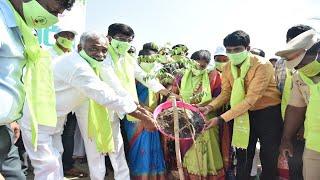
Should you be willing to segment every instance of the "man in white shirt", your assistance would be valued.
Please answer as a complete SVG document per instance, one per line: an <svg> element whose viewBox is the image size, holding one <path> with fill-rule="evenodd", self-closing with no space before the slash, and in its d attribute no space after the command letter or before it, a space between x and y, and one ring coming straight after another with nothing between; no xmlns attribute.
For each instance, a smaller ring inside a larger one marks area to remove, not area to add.
<svg viewBox="0 0 320 180"><path fill-rule="evenodd" d="M61 136L67 114L72 111L78 108L85 100L90 99L107 108L121 114L129 114L133 116L142 118L149 129L156 129L156 124L150 114L146 114L144 109L139 106L128 96L124 97L120 97L105 83L97 76L88 62L77 52L73 52L59 57L53 61L53 68L55 87L57 116L58 118L56 127L52 127L39 125L38 136L38 144L36 152L31 141L30 116L27 104L24 107L24 115L21 121L22 136L24 141L25 147L28 153L34 168L35 179L47 179L58 180L63 179L63 173L61 159L61 154L63 151L61 140ZM100 61L106 58L108 47L108 40L103 36L91 36L89 32L82 38L83 50L91 58Z"/></svg>
<svg viewBox="0 0 320 180"><path fill-rule="evenodd" d="M131 42L134 36L133 30L129 26L122 24L114 24L110 26L118 36L110 36L108 31L108 37L111 42L108 49L108 56L103 62L100 69L100 78L115 90L116 94L122 97L131 96L136 101L138 101L135 83L136 79L155 92L160 92L163 96L176 95L168 90L155 80L144 81L146 74L137 63L135 59L127 53L131 46L130 42ZM109 111L109 118L111 121L111 125L115 147L115 151L111 153L108 153L114 170L114 178L117 180L126 180L130 179L129 169L125 158L123 136L122 138L120 127L120 119L124 119L124 116L111 111ZM85 144L91 180L102 180L106 171L104 156L96 150L95 143L89 140L87 137L83 136ZM88 104L86 101L76 113L80 129L82 134L86 134L87 128L86 130L87 124L80 124L87 121L88 115ZM117 58L116 62L120 64L115 64L112 56L114 55L114 47L121 47L122 54L116 54ZM117 38L118 45L115 45L113 38ZM139 123L140 118L135 118L135 122ZM145 126L144 125L144 130L152 130ZM125 43L125 48L122 43L118 41L121 41ZM121 130L123 127L122 122L121 124ZM114 69L117 67L122 69Z"/></svg>
<svg viewBox="0 0 320 180"><path fill-rule="evenodd" d="M75 130L77 122L76 117L74 113L70 112L67 116L67 120L65 124L64 129L62 136L62 142L64 150L63 154L62 155L62 161L63 165L64 175L70 177L87 177L88 175L84 172L79 169L75 168L74 165L75 160L71 157L73 156L74 142ZM70 53L73 49L74 41L75 37L78 33L70 27L66 26L62 26L58 27L54 35L54 38L56 41L54 45L48 49L51 53L53 60L53 61L58 57L67 53Z"/></svg>
<svg viewBox="0 0 320 180"><path fill-rule="evenodd" d="M102 69L101 78L116 90L116 91L119 96L123 96L128 94L136 100L138 99L135 84L136 80L140 82L154 92L159 93L164 96L174 95L177 99L181 98L179 96L173 93L167 89L161 84L155 80L150 80L146 81L145 78L147 74L138 64L136 60L130 56L127 52L130 47L131 47L131 43L134 37L134 32L132 28L128 25L119 23L115 23L110 25L108 29L108 38L110 42L109 53L106 60L103 62ZM119 124L119 118L123 118L114 114L113 119L114 123L112 125ZM135 119L127 116L126 120L134 122L139 123L139 119ZM119 156L123 156L122 159L125 159L123 151L124 150L119 148ZM120 142L117 146L122 146L123 142L119 131ZM111 160L113 167L117 166L118 162ZM121 128L124 128L124 123L121 121ZM129 174L126 174L126 179L130 178ZM145 126L143 130L149 130ZM131 155L129 151L129 159ZM112 78L106 78L111 76ZM122 132L126 132L124 129ZM128 169L126 173L129 173ZM114 81L109 81L111 79Z"/></svg>

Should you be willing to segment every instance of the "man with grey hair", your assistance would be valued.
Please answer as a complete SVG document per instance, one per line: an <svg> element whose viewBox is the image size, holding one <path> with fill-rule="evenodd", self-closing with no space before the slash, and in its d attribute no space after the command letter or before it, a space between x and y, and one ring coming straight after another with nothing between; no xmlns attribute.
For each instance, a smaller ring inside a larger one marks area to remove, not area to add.
<svg viewBox="0 0 320 180"><path fill-rule="evenodd" d="M120 124L122 128L123 127L120 120L122 120L122 122L126 122L124 116L112 110L108 111L108 117L103 119L109 119L111 123L112 132L114 144L114 148L112 152L108 152L109 157L114 171L114 179L119 180L125 180L130 179L130 174L134 169L136 167L130 167L132 168L130 172L127 163L125 156L124 147L124 141L121 133ZM93 180L103 180L106 170L105 163L105 159L103 155L98 149L95 142L91 141L86 135L88 130L88 112L88 102L86 102L76 111L76 115L78 120L79 127L82 133L85 144L86 153L88 161L90 173L90 178ZM130 93L124 88L118 75L110 64L110 46L108 56L104 62L99 65L101 70L100 74L100 78L110 86L114 89L117 94L122 97L130 96L130 97L134 98L132 94ZM133 75L128 71L121 72L121 76L124 77L131 76L134 80L135 78L142 83L148 87L152 87L155 92L167 90L160 83L153 79L152 80L144 81L143 78L147 74L139 67L137 63L135 63L131 66L124 69L130 70L129 69L136 71ZM130 127L134 128L137 126L142 126L144 131L152 131L155 129L151 129L144 124L143 120L141 121L136 120L135 124ZM135 81L131 81L128 83L133 83L134 87L129 87L133 90L137 89L135 86ZM145 151L147 155L150 151L147 149L140 149ZM143 143L149 143L148 139L144 139ZM147 175L150 179L151 170ZM144 163L147 164L152 161ZM131 176L132 180L134 178ZM151 156L154 154L150 154Z"/></svg>
<svg viewBox="0 0 320 180"><path fill-rule="evenodd" d="M66 118L68 113L77 109L85 100L89 99L99 106L107 108L121 114L129 114L135 117L141 118L150 129L155 128L156 126L154 119L141 107L134 102L130 96L124 97L119 97L108 85L101 81L95 72L92 65L106 59L109 41L103 35L92 32L86 32L81 37L81 44L78 45L78 52L73 52L66 55L58 57L53 63L53 68L56 99L57 121L56 127L42 126L40 125L38 129L38 145L36 150L32 143L30 124L29 120L31 115L28 110L29 107L25 103L24 110L24 115L21 122L22 135L27 152L34 168L35 179L53 179L58 180L63 179L63 173L61 159L61 154L63 151L61 136Z"/></svg>

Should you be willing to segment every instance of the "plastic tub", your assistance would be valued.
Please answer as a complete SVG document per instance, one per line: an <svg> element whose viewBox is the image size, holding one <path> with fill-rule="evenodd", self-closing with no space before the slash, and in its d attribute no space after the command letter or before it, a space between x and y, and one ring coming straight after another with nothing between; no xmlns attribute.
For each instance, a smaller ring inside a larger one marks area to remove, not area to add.
<svg viewBox="0 0 320 180"><path fill-rule="evenodd" d="M163 103L158 106L157 107L154 111L153 116L156 121L158 115L164 110L172 107L172 102L170 101L168 101ZM202 118L203 122L205 118L201 112L195 107L189 104L181 102L182 101L177 101L177 107L188 109L193 111L199 113ZM174 140L176 138L173 136L168 134L161 129L158 130L164 135ZM179 138L179 140L192 140L192 138ZM206 126L204 126L201 132L202 133L204 131L205 127Z"/></svg>

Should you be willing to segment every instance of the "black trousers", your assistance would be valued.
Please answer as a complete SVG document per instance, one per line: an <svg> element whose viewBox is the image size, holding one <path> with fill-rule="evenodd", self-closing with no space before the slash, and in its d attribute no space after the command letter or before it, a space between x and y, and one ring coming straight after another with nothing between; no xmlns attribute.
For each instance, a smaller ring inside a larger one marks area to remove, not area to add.
<svg viewBox="0 0 320 180"><path fill-rule="evenodd" d="M249 142L247 150L237 149L237 163L236 168L237 176L237 180L249 180L252 166L253 158L254 158L257 140L259 138L261 146L260 153L260 157L262 168L261 180L276 180L278 175L277 165L279 153L279 147L281 139L282 134L283 122L281 115L280 105L265 108L260 110L254 111L249 111L250 123L250 133Z"/></svg>
<svg viewBox="0 0 320 180"><path fill-rule="evenodd" d="M13 134L14 134L10 127L9 127L5 125L1 125L0 128L0 172L5 179L8 180L25 180L26 178L22 171L21 166L21 162L19 157L18 148L14 145L13 138L14 140Z"/></svg>
<svg viewBox="0 0 320 180"><path fill-rule="evenodd" d="M128 161L130 148L129 142L128 140L126 131L124 125L125 127L124 123L125 125L124 121L126 120L126 116L124 119L120 120L120 128L123 140L125 155L127 161Z"/></svg>
<svg viewBox="0 0 320 180"><path fill-rule="evenodd" d="M22 134L21 136L22 132L20 130L20 136L16 143L15 142L15 146L17 146L19 154L20 159L22 164L22 169L23 173L27 176L28 172L27 173L28 167L29 166L24 165L28 163L27 161L26 163L24 157L23 159L23 154L27 152L26 151L23 143Z"/></svg>
<svg viewBox="0 0 320 180"><path fill-rule="evenodd" d="M290 157L288 162L289 168L289 172L290 180L303 180L303 161L302 159L305 145L305 141L303 140L294 139L293 142L293 157Z"/></svg>
<svg viewBox="0 0 320 180"><path fill-rule="evenodd" d="M63 167L64 170L69 170L73 168L75 160L72 158L74 150L74 137L77 120L75 114L73 113L69 113L67 117L67 119L62 136L62 140L64 151L62 155L62 159Z"/></svg>

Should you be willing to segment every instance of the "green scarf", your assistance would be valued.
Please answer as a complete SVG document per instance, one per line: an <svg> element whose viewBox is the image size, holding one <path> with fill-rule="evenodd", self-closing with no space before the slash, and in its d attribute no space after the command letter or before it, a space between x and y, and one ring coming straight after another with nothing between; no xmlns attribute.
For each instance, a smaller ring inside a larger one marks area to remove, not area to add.
<svg viewBox="0 0 320 180"><path fill-rule="evenodd" d="M9 5L10 5L15 17L16 22L20 31L22 35L25 46L25 50L24 54L26 61L26 70L23 79L27 102L29 107L31 119L32 143L34 146L36 152L37 149L37 143L38 125L41 125L55 127L57 123L56 106L56 102L52 69L51 68L51 63L52 57L49 51L43 50L40 46L37 37L33 34L31 30L27 25L8 0L7 1Z"/></svg>
<svg viewBox="0 0 320 180"><path fill-rule="evenodd" d="M137 94L135 82L134 67L135 60L127 53L125 55L124 64L122 65L119 60L119 55L115 52L113 47L111 45L108 47L108 51L114 63L115 67L115 72L125 90L129 93L134 100L134 101L139 102ZM127 119L131 121L137 120L137 119L131 116L127 116Z"/></svg>
<svg viewBox="0 0 320 180"><path fill-rule="evenodd" d="M151 90L148 88L148 107L149 107L154 110L157 106L158 104L158 100L156 94L157 93L155 93Z"/></svg>
<svg viewBox="0 0 320 180"><path fill-rule="evenodd" d="M288 103L288 101L290 97L290 93L292 84L292 76L289 69L286 69L286 78L284 87L283 92L281 106L281 110L283 121L284 119L285 113Z"/></svg>
<svg viewBox="0 0 320 180"><path fill-rule="evenodd" d="M94 139L96 142L96 148L98 152L106 153L111 152L114 150L114 143L112 134L112 130L108 114L108 110L103 106L102 106L93 100L90 99L89 102L88 123L88 136L90 139ZM100 76L100 63L87 55L84 51L83 49L79 54L83 58L88 62L98 77Z"/></svg>
<svg viewBox="0 0 320 180"><path fill-rule="evenodd" d="M236 66L231 63L231 69L234 80L233 86L232 89L230 102L231 106L231 108L234 107L242 101L244 100L246 95L244 85L244 78L250 68L250 53L247 58L243 63L240 68L241 72L239 77L238 73L238 69L237 66ZM233 135L232 140L232 146L239 148L246 149L247 149L249 139L250 131L249 115L247 111L241 115L235 118L234 119Z"/></svg>
<svg viewBox="0 0 320 180"><path fill-rule="evenodd" d="M147 74L151 74L155 73L155 69L158 68L159 68L159 64L156 62L150 62L152 63L146 62L142 62L141 61L140 66ZM148 107L149 107L154 110L157 107L158 103L158 99L155 92L154 92L148 88Z"/></svg>
<svg viewBox="0 0 320 180"><path fill-rule="evenodd" d="M184 100L188 103L190 103L190 101L195 91L196 93L201 83L202 85L202 91L204 94L204 95L201 100L201 104L206 102L212 99L210 84L209 75L208 76L208 71L206 71L202 74L198 76L192 76L192 72L191 70L187 70L185 74L183 76L181 80L181 89L180 94Z"/></svg>
<svg viewBox="0 0 320 180"><path fill-rule="evenodd" d="M307 148L315 151L320 152L320 144L319 146L320 138L320 113L319 109L320 99L320 83L315 84L310 78L303 74L303 73L299 72L299 74L302 80L308 85L310 89L310 93L309 102L307 107L305 123L304 122L305 130L304 136L306 140L306 146Z"/></svg>
<svg viewBox="0 0 320 180"><path fill-rule="evenodd" d="M64 53L65 52L61 50L57 45L58 44L54 44L53 48L59 55L63 55Z"/></svg>

